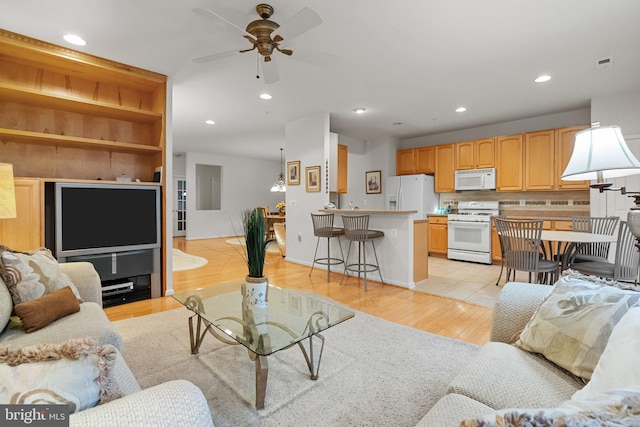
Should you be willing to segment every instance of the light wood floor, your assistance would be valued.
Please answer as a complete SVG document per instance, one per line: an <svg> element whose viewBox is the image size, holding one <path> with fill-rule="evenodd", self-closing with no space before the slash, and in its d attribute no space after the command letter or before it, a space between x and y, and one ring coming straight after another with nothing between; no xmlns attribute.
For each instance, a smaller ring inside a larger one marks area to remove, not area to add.
<svg viewBox="0 0 640 427"><path fill-rule="evenodd" d="M268 252L264 274L270 282L284 288L307 290L326 296L352 308L393 322L472 343L481 344L488 343L492 309L456 300L390 285L384 285L370 280L368 293L364 291L362 281L352 277L340 286L341 273L332 273L328 283L326 270L315 269L309 278L310 267L284 261L279 253ZM246 266L240 253L241 247L225 243L226 238L194 240L188 241L183 238L174 238L174 247L190 254L208 258L208 265L196 269L173 273L173 286L175 291L187 290L241 278L246 275ZM173 297L168 296L104 309L110 320L114 321L182 307Z"/></svg>

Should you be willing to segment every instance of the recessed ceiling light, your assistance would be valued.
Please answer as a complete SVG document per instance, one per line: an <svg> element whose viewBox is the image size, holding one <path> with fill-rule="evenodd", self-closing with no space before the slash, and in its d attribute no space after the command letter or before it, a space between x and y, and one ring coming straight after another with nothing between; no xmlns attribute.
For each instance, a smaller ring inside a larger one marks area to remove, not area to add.
<svg viewBox="0 0 640 427"><path fill-rule="evenodd" d="M353 110L356 114L363 114L366 110L365 108L361 107L357 108Z"/></svg>
<svg viewBox="0 0 640 427"><path fill-rule="evenodd" d="M547 75L541 75L534 79L534 82L539 83L546 82L550 80L551 78L551 76Z"/></svg>
<svg viewBox="0 0 640 427"><path fill-rule="evenodd" d="M66 41L70 43L75 45L82 46L86 45L86 41L79 36L72 34L67 34L62 37L66 40Z"/></svg>
<svg viewBox="0 0 640 427"><path fill-rule="evenodd" d="M455 111L456 112L460 113L463 112L467 111L466 107L461 107L463 106L456 108Z"/></svg>
<svg viewBox="0 0 640 427"><path fill-rule="evenodd" d="M260 96L261 99L268 100L272 99L272 95L271 95L267 93L262 93Z"/></svg>
<svg viewBox="0 0 640 427"><path fill-rule="evenodd" d="M214 125L215 123L215 121L211 120L206 120L205 123L210 125Z"/></svg>

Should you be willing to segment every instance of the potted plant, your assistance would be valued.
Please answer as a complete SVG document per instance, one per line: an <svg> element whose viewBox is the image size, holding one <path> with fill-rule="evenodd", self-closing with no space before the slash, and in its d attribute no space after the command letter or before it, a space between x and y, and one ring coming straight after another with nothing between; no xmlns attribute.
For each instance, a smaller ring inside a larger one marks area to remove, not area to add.
<svg viewBox="0 0 640 427"><path fill-rule="evenodd" d="M265 225L265 219L261 208L256 208L252 210L247 210L243 212L243 225L245 237L246 251L245 251L248 273L246 277L245 296L248 305L255 306L266 306L268 285L267 278L263 276L263 271L266 252L267 240Z"/></svg>

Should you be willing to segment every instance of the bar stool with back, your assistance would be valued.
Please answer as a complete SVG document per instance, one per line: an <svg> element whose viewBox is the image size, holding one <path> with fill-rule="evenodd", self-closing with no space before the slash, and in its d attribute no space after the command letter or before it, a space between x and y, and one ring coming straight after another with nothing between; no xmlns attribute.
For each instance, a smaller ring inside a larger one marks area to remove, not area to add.
<svg viewBox="0 0 640 427"><path fill-rule="evenodd" d="M369 215L342 215L342 219L345 232L345 237L349 242L349 246L347 256L345 263L345 273L348 277L348 271L358 272L358 278L362 272L364 275L365 292L368 290L367 281L367 272L378 271L381 283L384 284L380 270L377 255L375 248L374 239L385 236L383 232L378 230L369 230L368 226L369 222ZM350 253L352 242L358 242L358 263L347 264ZM375 264L367 263L366 256L366 249L365 245L367 241L371 243L376 262ZM344 278L344 274L341 280L341 285Z"/></svg>
<svg viewBox="0 0 640 427"><path fill-rule="evenodd" d="M331 265L345 264L344 256L340 242L340 236L346 235L344 228L334 227L334 214L312 214L311 214L314 230L314 234L317 238L317 242L311 270L309 274L310 277L316 263L324 265L327 265L327 281L330 280ZM341 258L331 257L330 244L331 238L337 238L341 254ZM327 239L327 256L318 258L317 253L321 237Z"/></svg>

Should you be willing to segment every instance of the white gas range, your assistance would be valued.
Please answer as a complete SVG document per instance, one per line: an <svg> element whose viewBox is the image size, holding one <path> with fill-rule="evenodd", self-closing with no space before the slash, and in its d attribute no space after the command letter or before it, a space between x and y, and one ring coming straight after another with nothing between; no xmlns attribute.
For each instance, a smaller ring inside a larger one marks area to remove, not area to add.
<svg viewBox="0 0 640 427"><path fill-rule="evenodd" d="M499 214L499 201L460 201L458 204L458 213L448 215L448 258L452 259L491 264L491 216Z"/></svg>

